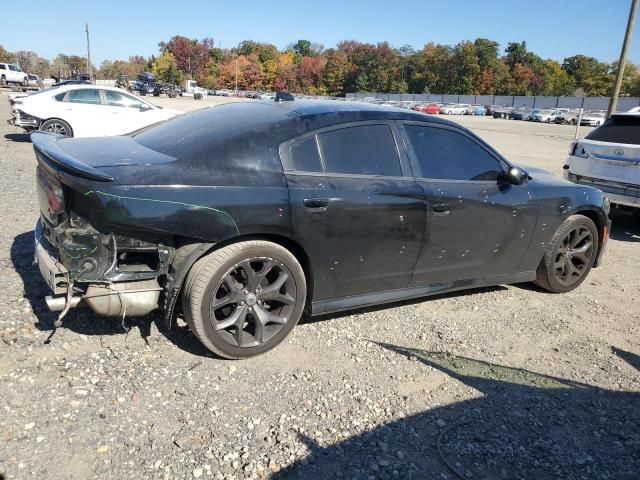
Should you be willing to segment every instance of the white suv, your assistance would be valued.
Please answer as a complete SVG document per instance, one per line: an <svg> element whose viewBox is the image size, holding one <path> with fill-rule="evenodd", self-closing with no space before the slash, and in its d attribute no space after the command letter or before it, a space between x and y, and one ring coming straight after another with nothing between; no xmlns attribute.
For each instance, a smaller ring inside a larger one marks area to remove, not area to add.
<svg viewBox="0 0 640 480"><path fill-rule="evenodd" d="M565 178L575 183L593 186L605 192L611 203L640 208L640 113L620 113L614 115L600 126L572 145L571 151L564 167Z"/></svg>
<svg viewBox="0 0 640 480"><path fill-rule="evenodd" d="M16 64L6 63L0 63L0 85L6 85L12 83L21 84L27 87L28 83L28 77L27 73L23 72Z"/></svg>

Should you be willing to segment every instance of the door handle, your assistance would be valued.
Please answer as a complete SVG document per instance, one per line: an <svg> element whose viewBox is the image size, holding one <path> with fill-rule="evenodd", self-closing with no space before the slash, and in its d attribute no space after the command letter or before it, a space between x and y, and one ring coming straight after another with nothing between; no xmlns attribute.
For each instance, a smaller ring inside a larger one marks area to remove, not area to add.
<svg viewBox="0 0 640 480"><path fill-rule="evenodd" d="M325 211L329 204L329 198L307 198L303 200L304 206L311 210L318 211Z"/></svg>
<svg viewBox="0 0 640 480"><path fill-rule="evenodd" d="M451 209L451 205L446 203L437 203L433 204L432 209L435 213L437 213L445 215L449 213Z"/></svg>

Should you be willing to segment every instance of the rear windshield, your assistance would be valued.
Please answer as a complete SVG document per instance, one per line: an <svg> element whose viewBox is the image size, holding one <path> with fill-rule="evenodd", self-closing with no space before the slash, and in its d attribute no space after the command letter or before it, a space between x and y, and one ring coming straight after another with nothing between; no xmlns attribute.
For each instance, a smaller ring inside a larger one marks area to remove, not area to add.
<svg viewBox="0 0 640 480"><path fill-rule="evenodd" d="M598 128L589 133L585 138L591 140L613 143L633 144L640 145L640 115L627 115L623 116L614 116Z"/></svg>

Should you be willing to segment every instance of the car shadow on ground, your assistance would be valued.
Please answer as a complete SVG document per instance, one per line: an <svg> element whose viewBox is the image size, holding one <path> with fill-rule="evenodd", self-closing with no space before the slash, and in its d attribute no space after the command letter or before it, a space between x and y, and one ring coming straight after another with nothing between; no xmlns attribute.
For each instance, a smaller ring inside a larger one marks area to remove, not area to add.
<svg viewBox="0 0 640 480"><path fill-rule="evenodd" d="M30 134L28 133L9 133L4 135L4 138L11 141L16 142L30 142Z"/></svg>
<svg viewBox="0 0 640 480"><path fill-rule="evenodd" d="M637 209L620 209L616 208L611 210L610 217L612 221L610 236L611 239L629 242L640 242L640 211Z"/></svg>
<svg viewBox="0 0 640 480"><path fill-rule="evenodd" d="M74 332L89 336L123 336L137 331L141 338L148 344L151 333L151 325L155 324L159 331L180 349L195 355L209 357L214 357L197 339L186 326L175 325L169 330L165 324L163 317L158 311L145 316L124 319L97 315L87 308L78 308L69 310L63 321L63 327ZM24 285L24 296L29 302L32 310L37 317L36 328L42 331L54 332L54 322L59 312L50 312L43 298L51 293L48 287L42 278L38 268L33 262L34 250L34 231L29 231L16 236L11 247L11 260L16 271L20 276Z"/></svg>
<svg viewBox="0 0 640 480"><path fill-rule="evenodd" d="M488 480L511 479L562 480L595 479L637 480L640 469L640 392L615 391L531 371L448 354L380 344L399 355L423 363L425 375L439 371L474 389L477 393L474 398L443 406L437 406L357 435L337 444L323 445L308 437L300 436L310 450L309 455L271 477L278 480L289 479L366 478L437 479L469 478ZM624 369L616 375L638 375L640 356L615 348L612 352L637 370L631 373ZM412 394L428 401L429 391Z"/></svg>

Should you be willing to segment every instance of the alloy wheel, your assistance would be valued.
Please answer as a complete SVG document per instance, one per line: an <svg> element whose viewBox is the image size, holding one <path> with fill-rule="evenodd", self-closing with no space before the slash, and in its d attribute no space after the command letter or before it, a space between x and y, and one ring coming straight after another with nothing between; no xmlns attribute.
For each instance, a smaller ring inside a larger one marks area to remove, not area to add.
<svg viewBox="0 0 640 480"><path fill-rule="evenodd" d="M565 286L569 286L579 281L588 271L595 251L594 247L595 243L591 230L583 225L581 225L569 231L558 247L556 251L554 266L555 275L558 282Z"/></svg>
<svg viewBox="0 0 640 480"><path fill-rule="evenodd" d="M234 347L254 347L267 342L276 335L291 318L296 302L296 287L293 275L285 265L271 258L259 257L249 259L237 264L226 273L214 291L210 304L210 312L209 316L213 329L224 342Z"/></svg>
<svg viewBox="0 0 640 480"><path fill-rule="evenodd" d="M53 133L65 136L68 136L67 128L62 124L58 122L51 122L45 127L44 131Z"/></svg>

